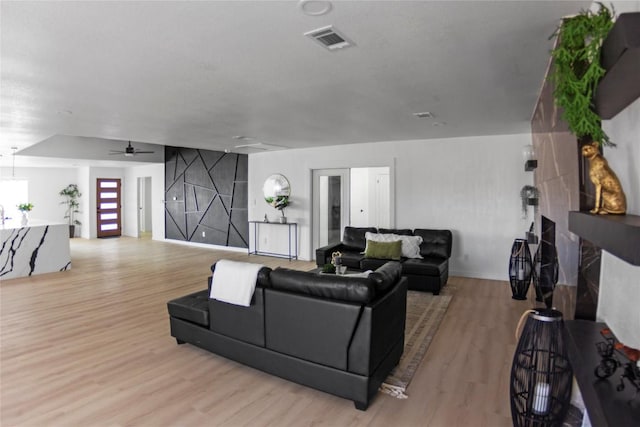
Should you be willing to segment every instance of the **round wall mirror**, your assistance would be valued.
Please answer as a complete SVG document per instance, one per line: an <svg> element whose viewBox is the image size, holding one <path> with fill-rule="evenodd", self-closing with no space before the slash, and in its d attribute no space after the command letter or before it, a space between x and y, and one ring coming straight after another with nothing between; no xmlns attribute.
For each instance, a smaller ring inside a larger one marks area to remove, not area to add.
<svg viewBox="0 0 640 427"><path fill-rule="evenodd" d="M290 184L286 177L280 174L273 174L266 179L263 188L263 192L265 200L267 203L275 207L275 205L278 201L289 197L291 192L290 188Z"/></svg>

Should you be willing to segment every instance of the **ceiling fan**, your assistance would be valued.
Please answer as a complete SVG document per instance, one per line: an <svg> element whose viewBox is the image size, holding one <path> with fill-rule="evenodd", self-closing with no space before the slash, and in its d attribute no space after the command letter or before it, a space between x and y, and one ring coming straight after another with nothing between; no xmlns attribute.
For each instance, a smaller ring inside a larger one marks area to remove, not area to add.
<svg viewBox="0 0 640 427"><path fill-rule="evenodd" d="M118 150L110 150L110 155L124 154L125 156L130 157L131 157L137 154L150 154L155 152L153 151L145 151L136 149L131 145L131 141L129 141L128 145L125 149L124 151Z"/></svg>

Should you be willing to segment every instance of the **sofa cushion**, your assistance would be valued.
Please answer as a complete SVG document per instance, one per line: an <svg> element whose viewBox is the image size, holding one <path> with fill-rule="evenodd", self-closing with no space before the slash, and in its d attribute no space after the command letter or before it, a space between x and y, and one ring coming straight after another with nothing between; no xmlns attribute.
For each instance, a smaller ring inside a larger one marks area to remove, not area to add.
<svg viewBox="0 0 640 427"><path fill-rule="evenodd" d="M208 327L209 325L209 309L208 304L209 298L209 294L207 290L197 292L169 301L167 305L170 316Z"/></svg>
<svg viewBox="0 0 640 427"><path fill-rule="evenodd" d="M364 258L360 263L360 267L358 267L362 270L375 270L381 267L390 261L387 259L368 258Z"/></svg>
<svg viewBox="0 0 640 427"><path fill-rule="evenodd" d="M402 253L402 241L399 240L386 242L380 242L372 240L368 240L366 246L365 254L365 258L372 258L396 260L400 260Z"/></svg>
<svg viewBox="0 0 640 427"><path fill-rule="evenodd" d="M358 251L359 252L353 251L343 251L341 257L341 265L354 269L360 269L360 262L364 259L364 255Z"/></svg>
<svg viewBox="0 0 640 427"><path fill-rule="evenodd" d="M378 228L378 233L385 234L394 234L399 235L412 236L414 232L410 229L388 229L380 228L379 230Z"/></svg>
<svg viewBox="0 0 640 427"><path fill-rule="evenodd" d="M417 259L409 259L402 263L402 274L407 275L439 276L443 274L448 269L448 260L437 257L429 257L431 258Z"/></svg>
<svg viewBox="0 0 640 427"><path fill-rule="evenodd" d="M346 226L344 230L342 243L345 247L345 249L349 250L360 251L360 252L364 251L366 245L365 232L376 232L376 228L370 227L362 228Z"/></svg>
<svg viewBox="0 0 640 427"><path fill-rule="evenodd" d="M402 264L398 262L390 261L382 265L369 275L369 280L372 280L375 284L377 293L383 292L392 287L396 282L400 280L402 271Z"/></svg>
<svg viewBox="0 0 640 427"><path fill-rule="evenodd" d="M273 289L325 298L350 302L367 303L374 299L376 294L376 288L375 283L369 274L369 278L351 277L347 277L339 275L306 272L284 268L277 268L271 272L271 284Z"/></svg>
<svg viewBox="0 0 640 427"><path fill-rule="evenodd" d="M420 247L420 254L424 257L440 257L447 260L451 255L452 243L452 234L450 230L414 229L414 235L423 237L423 241Z"/></svg>

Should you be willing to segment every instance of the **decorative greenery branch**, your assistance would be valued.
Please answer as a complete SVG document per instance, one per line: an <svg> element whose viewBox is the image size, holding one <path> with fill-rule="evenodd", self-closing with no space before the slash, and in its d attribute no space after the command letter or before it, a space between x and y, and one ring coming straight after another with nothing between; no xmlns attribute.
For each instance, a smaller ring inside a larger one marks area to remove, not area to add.
<svg viewBox="0 0 640 427"><path fill-rule="evenodd" d="M81 195L77 185L75 184L69 184L67 187L60 191L59 195L65 197L65 200L59 204L66 204L67 206L65 216L64 218L68 218L69 225L81 225L81 222L75 219L75 214L79 212L79 203L78 199Z"/></svg>
<svg viewBox="0 0 640 427"><path fill-rule="evenodd" d="M289 197L287 196L277 196L275 197L265 197L265 201L272 206L278 210L280 210L282 214L283 217L284 215L284 210L290 203Z"/></svg>
<svg viewBox="0 0 640 427"><path fill-rule="evenodd" d="M588 136L602 144L614 146L606 133L602 130L600 117L594 110L593 100L595 91L599 82L606 72L600 65L600 56L602 43L613 25L613 12L601 3L598 3L600 9L595 13L589 10L583 10L578 15L563 20L561 25L550 38L557 37L556 47L552 50L551 54L554 60L554 71L551 77L555 85L554 96L556 105L562 107L564 111L561 117L567 122L571 132L579 138Z"/></svg>
<svg viewBox="0 0 640 427"><path fill-rule="evenodd" d="M522 187L520 194L522 206L523 218L526 218L527 213L528 199L539 199L539 193L538 189L534 186L526 185Z"/></svg>
<svg viewBox="0 0 640 427"><path fill-rule="evenodd" d="M17 205L18 210L22 212L28 212L32 210L34 206L32 203L24 203Z"/></svg>

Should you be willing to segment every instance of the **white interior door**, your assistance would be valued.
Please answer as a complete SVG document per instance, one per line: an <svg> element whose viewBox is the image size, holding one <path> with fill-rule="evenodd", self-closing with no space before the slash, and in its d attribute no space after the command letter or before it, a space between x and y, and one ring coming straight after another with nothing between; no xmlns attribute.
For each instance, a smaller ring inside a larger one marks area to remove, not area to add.
<svg viewBox="0 0 640 427"><path fill-rule="evenodd" d="M349 223L350 206L349 201L350 192L349 175L349 169L321 169L313 171L313 249L341 241L343 228Z"/></svg>
<svg viewBox="0 0 640 427"><path fill-rule="evenodd" d="M391 219L390 214L391 210L390 201L390 177L388 172L375 175L375 188L374 192L375 208L373 209L376 215L376 227L381 228L391 228Z"/></svg>

